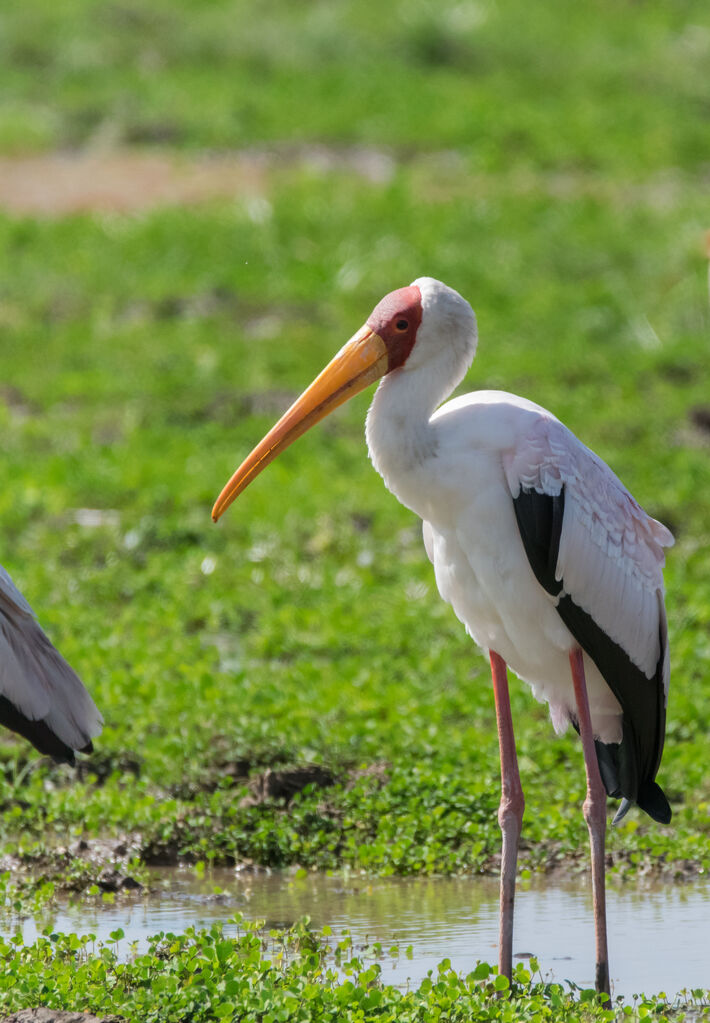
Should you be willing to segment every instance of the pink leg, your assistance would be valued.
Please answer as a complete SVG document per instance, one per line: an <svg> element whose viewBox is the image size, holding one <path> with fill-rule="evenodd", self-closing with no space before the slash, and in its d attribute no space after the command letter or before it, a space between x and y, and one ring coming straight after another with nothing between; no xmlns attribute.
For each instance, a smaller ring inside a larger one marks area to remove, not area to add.
<svg viewBox="0 0 710 1023"><path fill-rule="evenodd" d="M600 773L596 753L581 649L577 648L569 653L578 714L578 721L584 756L587 779L587 793L583 808L584 817L588 827L590 839L596 948L596 990L610 995L605 898L605 862L606 794Z"/></svg>
<svg viewBox="0 0 710 1023"><path fill-rule="evenodd" d="M502 833L502 847L500 893L499 972L510 979L512 974L512 944L515 886L518 848L524 808L524 798L518 768L505 662L495 651L490 651L490 656L500 751L502 789L498 817Z"/></svg>

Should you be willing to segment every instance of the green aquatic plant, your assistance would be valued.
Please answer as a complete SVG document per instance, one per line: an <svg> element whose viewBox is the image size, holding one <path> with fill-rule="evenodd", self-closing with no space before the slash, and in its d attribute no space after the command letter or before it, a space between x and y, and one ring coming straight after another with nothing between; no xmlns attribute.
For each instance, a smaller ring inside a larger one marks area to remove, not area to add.
<svg viewBox="0 0 710 1023"><path fill-rule="evenodd" d="M148 950L141 952L126 946L124 931L116 930L108 944L97 944L93 935L48 933L28 947L19 940L0 940L0 1009L8 1014L33 1005L119 1015L125 1021L175 1023L189 1019L197 1023L239 1019L243 1023L336 1020L340 1023L458 1021L566 1020L605 1023L623 1019L665 1019L702 1018L704 992L688 993L688 1003L669 1004L664 998L641 998L625 1004L619 999L606 1009L595 992L543 981L536 961L516 965L511 983L487 963L480 963L466 976L454 972L446 959L415 988L403 988L382 982L382 961L399 957L399 948L355 950L347 934L335 945L326 931L316 932L303 921L289 930L263 929L263 923L249 922L239 915L228 923L228 931L216 926L206 930L189 929L185 934L160 933L149 940Z"/></svg>

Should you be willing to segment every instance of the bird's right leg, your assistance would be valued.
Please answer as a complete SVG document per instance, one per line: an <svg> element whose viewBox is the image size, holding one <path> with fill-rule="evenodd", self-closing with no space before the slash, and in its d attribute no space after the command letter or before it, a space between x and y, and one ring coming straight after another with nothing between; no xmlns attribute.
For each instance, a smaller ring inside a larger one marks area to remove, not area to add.
<svg viewBox="0 0 710 1023"><path fill-rule="evenodd" d="M582 650L578 647L570 651L569 657L578 712L579 731L582 742L587 778L587 793L583 806L583 812L589 831L591 854L593 900L595 924L596 956L596 990L610 996L606 915L605 884L605 840L607 799L598 764L587 691Z"/></svg>
<svg viewBox="0 0 710 1023"><path fill-rule="evenodd" d="M500 889L499 973L511 979L512 971L512 944L515 886L518 848L524 808L524 798L518 768L508 686L506 663L498 654L491 650L490 657L497 721L501 768L501 798L498 814L498 818L502 833L502 847Z"/></svg>

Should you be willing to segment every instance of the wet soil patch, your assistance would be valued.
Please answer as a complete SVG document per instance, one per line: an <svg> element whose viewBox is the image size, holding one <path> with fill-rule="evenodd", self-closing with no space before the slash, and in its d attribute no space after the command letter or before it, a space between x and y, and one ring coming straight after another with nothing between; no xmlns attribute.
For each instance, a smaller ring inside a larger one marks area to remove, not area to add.
<svg viewBox="0 0 710 1023"><path fill-rule="evenodd" d="M246 787L254 776L269 769L296 769L309 765L297 764L294 750L275 742L273 746L266 745L262 748L246 749L235 743L230 736L222 734L209 738L209 750L204 756L188 764L180 781L167 787L170 796L190 802L200 793L210 793L222 787Z"/></svg>
<svg viewBox="0 0 710 1023"><path fill-rule="evenodd" d="M239 802L241 807L259 806L268 801L280 801L287 807L294 797L309 787L316 788L327 788L336 783L336 777L331 771L318 765L304 765L282 770L269 769L249 781L249 793Z"/></svg>
<svg viewBox="0 0 710 1023"><path fill-rule="evenodd" d="M336 798L328 799L328 791L338 786L348 792L364 778L371 785L379 788L387 782L388 764L375 763L365 768L344 767L337 769L318 764L289 762L273 751L270 757L265 752L260 756L262 769L256 770L258 755L230 758L209 766L202 775L185 780L171 795L190 801L198 799L200 793L214 791L217 787L232 786L243 789L238 805L241 810L282 816L293 813L298 796L308 797L323 790L324 795L314 809L325 826L338 829L344 811L338 806ZM170 822L170 826L143 836L140 854L140 861L147 866L169 867L195 862L196 855L188 850L194 838L191 809L187 807ZM248 854L237 857L225 850L218 852L215 845L210 859L214 866L258 867ZM280 860L264 864L268 867L284 866Z"/></svg>
<svg viewBox="0 0 710 1023"><path fill-rule="evenodd" d="M6 855L0 859L0 869L10 873L14 882L26 882L32 887L51 880L59 891L70 892L84 892L96 887L101 893L138 892L144 889L143 881L134 876L133 867L140 854L140 842L136 836L127 836L120 839L93 839L83 838L70 845L60 845L34 853Z"/></svg>

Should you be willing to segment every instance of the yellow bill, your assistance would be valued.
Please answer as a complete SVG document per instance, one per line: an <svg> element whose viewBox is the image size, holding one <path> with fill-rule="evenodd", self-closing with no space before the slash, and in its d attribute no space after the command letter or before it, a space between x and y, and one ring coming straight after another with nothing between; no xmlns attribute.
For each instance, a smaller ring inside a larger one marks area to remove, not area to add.
<svg viewBox="0 0 710 1023"><path fill-rule="evenodd" d="M261 471L295 440L340 405L388 372L388 349L382 338L366 324L353 336L247 457L222 490L212 510L212 518L216 522L233 501L256 477Z"/></svg>

